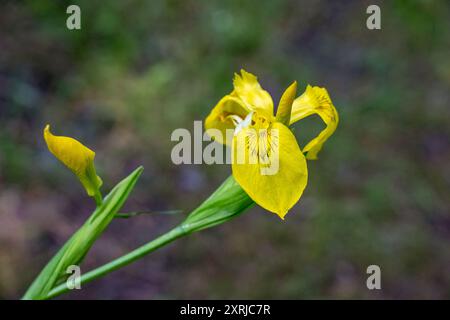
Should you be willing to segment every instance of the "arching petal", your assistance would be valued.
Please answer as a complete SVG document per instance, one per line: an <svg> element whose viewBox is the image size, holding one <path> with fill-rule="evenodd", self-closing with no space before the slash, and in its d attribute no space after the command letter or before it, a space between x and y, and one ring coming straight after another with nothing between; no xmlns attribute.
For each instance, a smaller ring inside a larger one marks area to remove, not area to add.
<svg viewBox="0 0 450 320"><path fill-rule="evenodd" d="M308 143L303 149L303 153L305 153L308 160L317 159L317 155L320 150L327 139L333 134L337 127L339 120L338 114L325 88L315 87L308 85L305 91L301 96L294 100L292 111L290 124L291 124L313 114L318 114L326 125L326 128L315 138Z"/></svg>
<svg viewBox="0 0 450 320"><path fill-rule="evenodd" d="M290 119L292 111L292 106L293 102L295 99L297 88L297 83L295 80L285 91L281 97L280 100L277 110L276 119L277 121L289 126L290 122Z"/></svg>
<svg viewBox="0 0 450 320"><path fill-rule="evenodd" d="M263 113L265 116L269 117L273 116L273 102L271 97L269 93L263 89L258 82L256 76L242 69L241 70L241 75L235 73L234 80L233 78L234 90L232 94L230 94L240 98L246 106L249 109Z"/></svg>
<svg viewBox="0 0 450 320"><path fill-rule="evenodd" d="M245 106L239 98L228 95L221 99L208 116L205 121L205 129L208 134L208 131L213 132L209 129L218 129L223 134L220 136L210 134L217 142L231 146L231 141L232 135L227 139L226 129L234 130L235 126L230 116L237 116L243 119L246 117L250 110Z"/></svg>
<svg viewBox="0 0 450 320"><path fill-rule="evenodd" d="M294 135L285 125L276 122L267 130L258 131L252 127L243 129L233 140L232 150L233 158L232 169L234 178L253 200L263 208L276 214L283 219L287 212L300 198L307 184L307 166L305 158L298 145Z"/></svg>

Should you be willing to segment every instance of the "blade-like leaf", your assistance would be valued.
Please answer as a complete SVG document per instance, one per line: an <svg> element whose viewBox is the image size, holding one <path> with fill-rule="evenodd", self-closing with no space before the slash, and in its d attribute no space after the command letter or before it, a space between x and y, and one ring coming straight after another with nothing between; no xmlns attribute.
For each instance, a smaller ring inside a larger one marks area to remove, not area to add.
<svg viewBox="0 0 450 320"><path fill-rule="evenodd" d="M40 273L23 297L23 299L43 299L47 296L51 289L63 281L67 277L66 272L67 268L72 265L79 265L95 241L106 228L121 208L131 192L143 170L140 166L126 178L116 185L110 193L105 198L101 206L98 207L83 225L65 244Z"/></svg>
<svg viewBox="0 0 450 320"><path fill-rule="evenodd" d="M224 222L243 212L255 203L239 185L231 175L223 183L213 194L191 213L181 225L184 230L189 233L211 227Z"/></svg>
<svg viewBox="0 0 450 320"><path fill-rule="evenodd" d="M168 244L191 233L205 229L225 222L242 213L247 209L251 207L254 203L251 199L239 185L231 175L214 193L197 208L179 225L168 232L121 257L118 258L98 268L83 274L80 279L81 283L86 283L103 276L113 271L123 267ZM52 298L69 290L65 284L61 284L55 288L48 294L47 298Z"/></svg>

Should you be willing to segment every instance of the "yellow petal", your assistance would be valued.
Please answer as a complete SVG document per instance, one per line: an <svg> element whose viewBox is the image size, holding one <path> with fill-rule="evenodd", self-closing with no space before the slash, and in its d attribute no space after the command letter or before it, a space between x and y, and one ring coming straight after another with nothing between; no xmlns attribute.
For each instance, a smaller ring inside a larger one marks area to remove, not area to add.
<svg viewBox="0 0 450 320"><path fill-rule="evenodd" d="M287 212L300 198L307 184L307 166L305 158L298 145L294 135L285 125L275 121L267 131L257 131L252 127L244 128L233 140L232 151L233 157L232 170L234 178L253 200L263 208L276 214L283 219ZM242 157L242 152L246 153Z"/></svg>
<svg viewBox="0 0 450 320"><path fill-rule="evenodd" d="M276 120L288 126L290 124L290 120L292 108L293 101L294 101L297 89L297 82L295 81L286 89L281 98L277 109Z"/></svg>
<svg viewBox="0 0 450 320"><path fill-rule="evenodd" d="M235 96L242 100L246 107L252 111L257 111L263 113L268 117L273 116L273 103L272 99L270 95L267 91L263 90L257 80L256 76L241 69L241 75L236 73L233 82L234 86L234 90L231 95Z"/></svg>
<svg viewBox="0 0 450 320"><path fill-rule="evenodd" d="M94 152L73 138L62 136L55 136L50 131L50 127L48 124L44 130L44 138L50 152L76 175L82 183L89 196L94 196L97 192L102 183L101 179L96 174L94 164L95 152Z"/></svg>
<svg viewBox="0 0 450 320"><path fill-rule="evenodd" d="M234 131L235 126L229 116L232 115L236 115L243 119L246 117L250 110L243 104L241 100L237 98L230 95L227 95L219 101L208 116L205 121L205 129L208 134L213 131L210 129L218 129L223 134L220 136L210 134L217 142L231 146L232 138L232 134L227 140L226 130L229 129Z"/></svg>
<svg viewBox="0 0 450 320"><path fill-rule="evenodd" d="M325 142L335 131L339 121L339 116L325 88L316 87L312 87L308 85L305 92L301 96L294 100L290 123L293 124L295 122L313 114L318 114L327 126L317 137L312 140L303 148L303 152L306 154L306 158L309 160L317 159L317 155Z"/></svg>

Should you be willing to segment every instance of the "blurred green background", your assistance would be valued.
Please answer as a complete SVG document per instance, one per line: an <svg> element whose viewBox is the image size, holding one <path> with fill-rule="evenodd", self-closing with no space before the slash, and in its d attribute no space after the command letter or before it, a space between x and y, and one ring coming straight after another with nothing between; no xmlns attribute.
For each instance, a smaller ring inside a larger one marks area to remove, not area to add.
<svg viewBox="0 0 450 320"><path fill-rule="evenodd" d="M242 67L255 74L277 102L285 87L297 79L302 90L308 84L326 86L342 118L335 135L327 142L318 161L309 162L309 184L300 202L289 213L285 222L257 207L224 225L190 236L79 290L65 295L63 299L250 298L365 298L450 298L450 91L450 10L449 1L155 1L2 1L0 12L0 299L18 299L48 260L89 215L94 205L75 178L47 150L41 134L45 124L50 123L55 134L75 137L97 152L96 165L106 191L141 163L146 169L125 209L184 210L182 215L141 216L126 220L116 220L94 246L81 269L85 271L106 262L165 232L213 191L231 172L229 165L172 165L170 133L177 128L192 129L194 120L203 120L220 98L232 90L232 75ZM323 128L318 116L296 124L296 133L302 146ZM76 3L81 7L82 30L72 32L66 28L66 6ZM366 289L366 268L373 263L382 267L382 291ZM366 29L367 5L378 4L381 8L382 29L373 31Z"/></svg>

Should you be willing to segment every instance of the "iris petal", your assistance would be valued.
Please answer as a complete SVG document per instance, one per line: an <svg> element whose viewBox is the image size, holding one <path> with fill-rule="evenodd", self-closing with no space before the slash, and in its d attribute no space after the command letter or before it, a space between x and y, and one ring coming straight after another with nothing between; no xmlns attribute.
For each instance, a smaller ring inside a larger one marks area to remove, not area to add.
<svg viewBox="0 0 450 320"><path fill-rule="evenodd" d="M286 89L281 98L277 109L276 120L286 125L290 125L290 119L292 111L292 105L296 95L297 87L297 82L295 81Z"/></svg>
<svg viewBox="0 0 450 320"><path fill-rule="evenodd" d="M303 149L303 153L305 153L308 160L317 159L317 155L320 150L327 139L333 134L337 127L339 120L338 114L325 88L316 87L312 87L308 85L305 92L293 102L290 125L308 116L315 114L319 115L326 125L326 128L315 138L308 143Z"/></svg>
<svg viewBox="0 0 450 320"><path fill-rule="evenodd" d="M235 126L230 116L237 116L243 119L246 117L250 110L243 104L241 100L237 98L230 95L227 95L221 99L208 116L205 121L205 129L208 134L213 131L210 129L216 129L221 131L222 135L214 135L210 134L217 142L231 146L231 141L232 135L227 139L226 129L234 130Z"/></svg>
<svg viewBox="0 0 450 320"><path fill-rule="evenodd" d="M253 200L263 208L276 214L283 219L287 212L300 198L307 184L307 166L305 157L301 151L293 134L285 125L275 121L267 132L256 130L252 127L243 129L233 140L232 150L233 158L232 169L234 178Z"/></svg>
<svg viewBox="0 0 450 320"><path fill-rule="evenodd" d="M85 146L78 141L72 138L63 136L55 136L50 131L50 127L48 124L44 130L44 138L47 144L49 151L78 177L86 190L89 196L94 196L102 184L102 180L96 174L94 164L95 152Z"/></svg>
<svg viewBox="0 0 450 320"><path fill-rule="evenodd" d="M235 76L233 80L234 90L232 94L238 97L245 104L247 108L253 111L257 111L263 113L268 117L273 116L273 102L271 97L269 93L262 88L257 80L256 76L242 69L241 71L241 75L235 73Z"/></svg>

